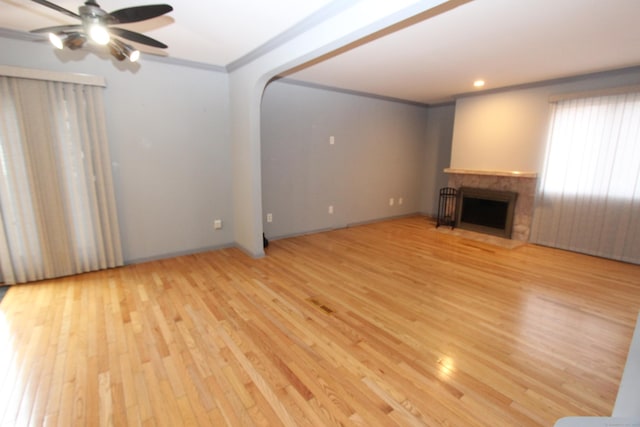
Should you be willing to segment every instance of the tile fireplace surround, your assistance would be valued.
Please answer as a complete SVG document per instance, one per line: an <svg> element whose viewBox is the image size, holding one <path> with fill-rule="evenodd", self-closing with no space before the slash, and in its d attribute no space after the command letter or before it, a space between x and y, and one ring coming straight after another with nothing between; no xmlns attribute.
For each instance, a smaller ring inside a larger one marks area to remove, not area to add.
<svg viewBox="0 0 640 427"><path fill-rule="evenodd" d="M498 171L473 170L448 168L443 171L449 175L448 186L458 189L462 186L495 190L518 192L515 208L514 219L512 234L512 239L527 242L529 238L533 212L537 178L537 174L533 172Z"/></svg>

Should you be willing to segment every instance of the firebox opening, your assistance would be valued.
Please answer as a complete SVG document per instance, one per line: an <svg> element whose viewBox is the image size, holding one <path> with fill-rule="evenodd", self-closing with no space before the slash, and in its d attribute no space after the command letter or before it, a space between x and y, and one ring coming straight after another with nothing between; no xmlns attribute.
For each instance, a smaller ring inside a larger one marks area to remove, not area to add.
<svg viewBox="0 0 640 427"><path fill-rule="evenodd" d="M502 237L510 238L511 236L517 193L505 191L462 187L459 191L456 226L465 229L496 235Z"/></svg>
<svg viewBox="0 0 640 427"><path fill-rule="evenodd" d="M465 208L462 212L460 221L495 228L499 230L505 229L508 203L499 201L482 199L467 197L464 201Z"/></svg>

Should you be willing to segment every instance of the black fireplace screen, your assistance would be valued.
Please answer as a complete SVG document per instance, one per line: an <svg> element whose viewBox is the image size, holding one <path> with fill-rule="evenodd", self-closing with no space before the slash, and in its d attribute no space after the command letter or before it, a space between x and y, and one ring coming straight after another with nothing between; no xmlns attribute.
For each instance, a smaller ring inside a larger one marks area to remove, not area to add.
<svg viewBox="0 0 640 427"><path fill-rule="evenodd" d="M517 193L513 192L465 187L460 187L458 194L458 200L456 226L462 228L496 235L502 237L511 238Z"/></svg>
<svg viewBox="0 0 640 427"><path fill-rule="evenodd" d="M463 208L459 221L474 224L495 228L499 230L505 229L507 217L508 202L471 197L466 197L463 201Z"/></svg>

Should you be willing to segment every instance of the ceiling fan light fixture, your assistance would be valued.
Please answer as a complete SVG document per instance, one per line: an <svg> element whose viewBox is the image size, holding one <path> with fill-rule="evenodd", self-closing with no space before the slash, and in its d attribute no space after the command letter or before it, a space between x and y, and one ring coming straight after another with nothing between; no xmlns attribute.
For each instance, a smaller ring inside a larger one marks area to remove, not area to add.
<svg viewBox="0 0 640 427"><path fill-rule="evenodd" d="M55 48L60 49L60 50L64 48L64 39L66 39L66 35L65 34L61 34L59 35L54 33L50 33L48 34L49 40L53 45Z"/></svg>
<svg viewBox="0 0 640 427"><path fill-rule="evenodd" d="M82 34L77 32L69 33L61 32L59 33L49 33L49 38L50 42L54 45L54 47L61 50L66 47L72 50L82 48L86 40L85 36Z"/></svg>
<svg viewBox="0 0 640 427"><path fill-rule="evenodd" d="M137 62L140 57L140 51L134 48L130 45L125 43L119 42L120 46L124 55L128 58L130 62Z"/></svg>
<svg viewBox="0 0 640 427"><path fill-rule="evenodd" d="M136 49L132 49L130 53L128 55L130 62L136 62L139 60L140 56L140 51Z"/></svg>
<svg viewBox="0 0 640 427"><path fill-rule="evenodd" d="M119 39L125 39L144 45L159 48L167 48L167 45L143 34L123 28L113 27L114 24L125 24L143 21L159 17L174 10L172 6L165 4L157 4L127 7L108 13L100 7L96 0L84 0L84 4L78 8L78 13L73 12L48 0L31 0L37 3L82 21L78 24L60 25L32 30L31 32L48 34L50 42L58 49L68 48L72 50L83 48L88 43L106 47L111 55L119 61L127 59L131 62L139 61L141 54L139 50Z"/></svg>
<svg viewBox="0 0 640 427"><path fill-rule="evenodd" d="M86 37L83 34L76 32L65 35L67 36L64 42L65 47L67 47L72 50L79 49L83 47L86 41Z"/></svg>
<svg viewBox="0 0 640 427"><path fill-rule="evenodd" d="M115 57L117 60L122 61L126 58L128 58L130 62L136 62L140 57L140 51L136 49L130 45L123 42L117 39L112 39L109 45L111 55Z"/></svg>
<svg viewBox="0 0 640 427"><path fill-rule="evenodd" d="M100 45L106 45L110 42L111 38L107 29L103 25L96 23L89 25L89 35L92 40L96 43Z"/></svg>

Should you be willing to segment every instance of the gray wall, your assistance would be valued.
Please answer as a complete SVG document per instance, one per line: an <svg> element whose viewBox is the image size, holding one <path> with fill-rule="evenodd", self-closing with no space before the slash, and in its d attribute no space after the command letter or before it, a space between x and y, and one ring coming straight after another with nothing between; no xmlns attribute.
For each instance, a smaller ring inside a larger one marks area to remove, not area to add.
<svg viewBox="0 0 640 427"><path fill-rule="evenodd" d="M437 164L441 171L449 160L446 148L430 147L428 151L426 137L432 137L450 147L451 138L446 141L446 125L452 118L452 106L437 110L433 115L434 126L438 126L441 119L446 124L428 134L429 110L425 107L277 81L268 85L263 98L261 125L263 212L263 223L266 237L274 238L327 229L430 210L430 203L423 195L423 186L439 185L432 182L436 174L424 175L425 159L429 159L427 167ZM265 217L270 212L273 216L273 222L268 224ZM327 213L329 205L334 206L334 214ZM331 135L335 140L334 146L329 143ZM389 205L389 198L394 198L394 206Z"/></svg>
<svg viewBox="0 0 640 427"><path fill-rule="evenodd" d="M85 52L68 52L72 57L63 57L48 44L0 38L0 63L5 65L98 75L106 77L107 87L104 92L107 127L112 159L115 189L125 261L132 262L233 244L231 176L231 151L228 120L229 110L228 76L224 73L157 62L144 56L130 69L122 69L122 64ZM213 219L223 219L223 230L213 231Z"/></svg>
<svg viewBox="0 0 640 427"><path fill-rule="evenodd" d="M448 176L442 171L450 166L451 149L454 124L455 104L438 106L429 107L426 128L425 152L422 167L422 184L420 212L431 217L437 217L439 189L448 185Z"/></svg>

